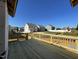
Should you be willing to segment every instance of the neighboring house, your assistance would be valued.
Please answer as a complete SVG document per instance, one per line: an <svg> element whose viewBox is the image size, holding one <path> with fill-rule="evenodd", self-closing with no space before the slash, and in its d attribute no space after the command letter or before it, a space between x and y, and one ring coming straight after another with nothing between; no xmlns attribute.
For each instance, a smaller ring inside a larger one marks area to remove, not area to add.
<svg viewBox="0 0 79 59"><path fill-rule="evenodd" d="M54 30L48 30L51 32L71 32L71 29L69 27L65 28L67 27L63 28L59 30L60 29Z"/></svg>
<svg viewBox="0 0 79 59"><path fill-rule="evenodd" d="M12 31L17 32L17 27L9 25L9 29L8 27L10 33L11 30Z"/></svg>
<svg viewBox="0 0 79 59"><path fill-rule="evenodd" d="M45 27L41 25L36 25L31 23L27 23L26 25L25 23L24 30L25 33L36 32L40 32L45 31Z"/></svg>
<svg viewBox="0 0 79 59"><path fill-rule="evenodd" d="M8 30L9 29L8 31L10 32L8 32L9 36L12 35L16 35L17 31L17 27L9 25L8 28L9 26Z"/></svg>
<svg viewBox="0 0 79 59"><path fill-rule="evenodd" d="M16 34L17 32L17 27L13 27L12 31L13 30Z"/></svg>
<svg viewBox="0 0 79 59"><path fill-rule="evenodd" d="M34 24L30 23L27 23L24 27L24 31L25 33L36 32L38 31L38 27Z"/></svg>
<svg viewBox="0 0 79 59"><path fill-rule="evenodd" d="M51 25L47 25L46 28L49 32L49 30L54 30L55 28L55 27Z"/></svg>
<svg viewBox="0 0 79 59"><path fill-rule="evenodd" d="M19 30L19 32L23 32L24 31L24 27L20 27Z"/></svg>
<svg viewBox="0 0 79 59"><path fill-rule="evenodd" d="M42 32L46 30L46 28L42 25L37 25L39 33L40 32Z"/></svg>
<svg viewBox="0 0 79 59"><path fill-rule="evenodd" d="M66 27L62 28L62 30L66 30L67 32L71 32L73 30L69 27Z"/></svg>

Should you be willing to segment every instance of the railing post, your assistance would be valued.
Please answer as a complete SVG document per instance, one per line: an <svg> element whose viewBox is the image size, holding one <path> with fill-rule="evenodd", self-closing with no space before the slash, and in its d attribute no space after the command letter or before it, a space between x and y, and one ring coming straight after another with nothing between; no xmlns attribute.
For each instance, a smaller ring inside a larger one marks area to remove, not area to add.
<svg viewBox="0 0 79 59"><path fill-rule="evenodd" d="M66 45L68 48L68 39L66 37Z"/></svg>
<svg viewBox="0 0 79 59"><path fill-rule="evenodd" d="M52 44L52 36L50 34L50 44Z"/></svg>
<svg viewBox="0 0 79 59"><path fill-rule="evenodd" d="M76 46L77 51L78 49L78 40L75 40Z"/></svg>
<svg viewBox="0 0 79 59"><path fill-rule="evenodd" d="M28 33L24 34L26 35L26 40L28 40Z"/></svg>
<svg viewBox="0 0 79 59"><path fill-rule="evenodd" d="M39 35L39 40L41 38L40 35L41 34L37 34Z"/></svg>

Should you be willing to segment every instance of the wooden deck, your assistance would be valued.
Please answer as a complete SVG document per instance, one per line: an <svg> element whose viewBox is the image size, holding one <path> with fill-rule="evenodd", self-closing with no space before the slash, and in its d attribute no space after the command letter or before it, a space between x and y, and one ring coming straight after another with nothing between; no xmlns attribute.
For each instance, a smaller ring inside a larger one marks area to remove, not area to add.
<svg viewBox="0 0 79 59"><path fill-rule="evenodd" d="M17 42L13 42L9 43L9 50L8 59L78 59L77 56L78 58L77 54L72 53L62 48L54 46L55 45L51 45L37 40L31 39L32 40L21 41Z"/></svg>

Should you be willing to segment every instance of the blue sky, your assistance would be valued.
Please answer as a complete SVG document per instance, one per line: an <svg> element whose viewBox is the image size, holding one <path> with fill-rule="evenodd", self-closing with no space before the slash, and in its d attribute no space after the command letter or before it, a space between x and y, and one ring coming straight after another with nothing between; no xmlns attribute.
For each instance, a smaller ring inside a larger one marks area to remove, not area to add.
<svg viewBox="0 0 79 59"><path fill-rule="evenodd" d="M46 26L48 24L54 25L56 27L60 27L60 28L69 26L70 27L75 27L76 25L77 23L78 25L78 6L75 6L73 9L70 4L70 0L18 0L18 3L16 12L15 17L11 18L13 17L9 16L9 24L13 26L19 26L20 27L26 25L24 24L31 22L29 23L40 24Z"/></svg>

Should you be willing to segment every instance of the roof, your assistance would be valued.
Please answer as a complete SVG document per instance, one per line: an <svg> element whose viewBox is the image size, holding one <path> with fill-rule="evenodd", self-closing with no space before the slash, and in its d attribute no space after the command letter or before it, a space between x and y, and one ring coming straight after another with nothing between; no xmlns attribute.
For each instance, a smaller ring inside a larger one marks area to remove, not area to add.
<svg viewBox="0 0 79 59"><path fill-rule="evenodd" d="M8 14L13 17L15 16L17 4L18 2L18 0L7 0L7 4L8 10Z"/></svg>
<svg viewBox="0 0 79 59"><path fill-rule="evenodd" d="M78 4L78 0L70 0L71 6L74 7Z"/></svg>

